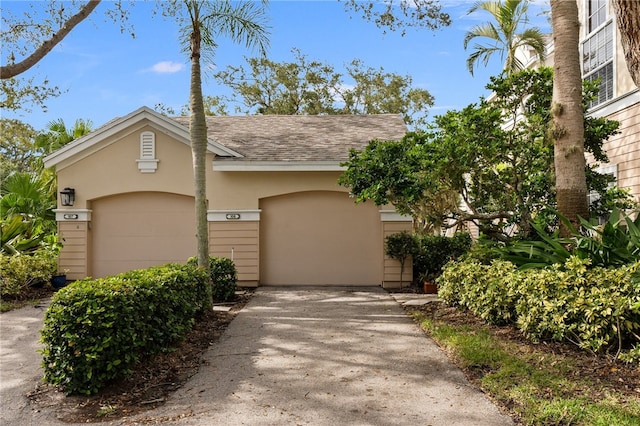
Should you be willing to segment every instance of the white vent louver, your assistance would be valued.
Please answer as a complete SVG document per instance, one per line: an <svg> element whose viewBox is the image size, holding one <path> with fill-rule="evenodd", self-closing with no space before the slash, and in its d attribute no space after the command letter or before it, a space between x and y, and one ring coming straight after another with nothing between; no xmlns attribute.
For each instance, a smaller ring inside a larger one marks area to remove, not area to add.
<svg viewBox="0 0 640 426"><path fill-rule="evenodd" d="M157 169L158 161L155 157L155 133L148 131L140 134L140 157L137 162L140 172L145 173L154 173Z"/></svg>

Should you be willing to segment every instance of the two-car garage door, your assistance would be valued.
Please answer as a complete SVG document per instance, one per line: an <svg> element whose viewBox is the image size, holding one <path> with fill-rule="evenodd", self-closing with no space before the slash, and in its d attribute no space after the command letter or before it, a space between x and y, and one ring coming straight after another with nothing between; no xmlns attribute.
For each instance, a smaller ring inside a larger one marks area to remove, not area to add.
<svg viewBox="0 0 640 426"><path fill-rule="evenodd" d="M378 208L370 203L356 205L345 192L309 191L261 199L259 263L260 285L379 285L382 281L382 233ZM196 253L194 201L192 197L156 192L140 192L109 197L92 201L91 262L91 276L101 277L125 271L173 262L182 262Z"/></svg>

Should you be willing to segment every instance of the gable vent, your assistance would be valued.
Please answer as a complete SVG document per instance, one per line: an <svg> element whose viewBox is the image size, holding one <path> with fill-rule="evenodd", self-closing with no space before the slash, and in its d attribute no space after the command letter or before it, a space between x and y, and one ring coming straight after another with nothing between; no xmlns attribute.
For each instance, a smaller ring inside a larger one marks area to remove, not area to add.
<svg viewBox="0 0 640 426"><path fill-rule="evenodd" d="M158 161L155 157L155 133L148 131L140 133L140 157L137 161L140 172L145 173L154 173L156 170Z"/></svg>

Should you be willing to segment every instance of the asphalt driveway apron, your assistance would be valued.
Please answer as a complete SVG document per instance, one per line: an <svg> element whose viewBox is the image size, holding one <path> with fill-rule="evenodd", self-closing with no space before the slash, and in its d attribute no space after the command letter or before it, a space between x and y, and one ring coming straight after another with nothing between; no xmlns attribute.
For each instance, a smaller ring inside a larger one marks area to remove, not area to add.
<svg viewBox="0 0 640 426"><path fill-rule="evenodd" d="M459 369L453 366L434 342L425 335L388 293L379 288L260 287L248 305L236 317L220 340L205 356L205 366L163 406L140 417L138 424L154 423L191 425L512 425L512 420L503 414L480 392L470 386Z"/></svg>

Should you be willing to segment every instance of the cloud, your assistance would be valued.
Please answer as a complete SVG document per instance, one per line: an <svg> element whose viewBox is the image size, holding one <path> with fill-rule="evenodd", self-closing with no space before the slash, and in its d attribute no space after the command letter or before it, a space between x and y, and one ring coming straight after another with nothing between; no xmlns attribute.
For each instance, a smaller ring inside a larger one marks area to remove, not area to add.
<svg viewBox="0 0 640 426"><path fill-rule="evenodd" d="M166 74L175 73L180 71L184 68L184 64L171 61L162 61L155 64L146 71L148 71L160 74Z"/></svg>

